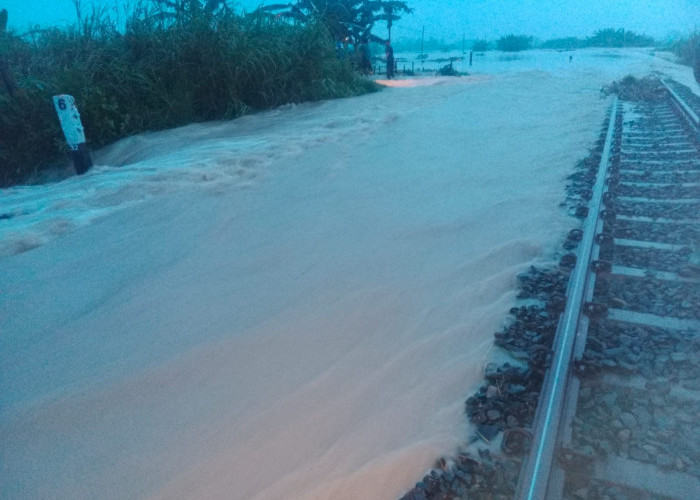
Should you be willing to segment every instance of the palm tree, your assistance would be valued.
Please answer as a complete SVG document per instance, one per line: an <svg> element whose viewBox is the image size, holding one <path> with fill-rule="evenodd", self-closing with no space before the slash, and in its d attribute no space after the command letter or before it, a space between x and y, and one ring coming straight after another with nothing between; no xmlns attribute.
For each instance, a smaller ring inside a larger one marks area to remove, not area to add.
<svg viewBox="0 0 700 500"><path fill-rule="evenodd" d="M391 39L391 30L394 22L401 18L399 14L402 13L407 14L413 12L404 1L387 0L379 0L375 2L380 8L384 12L373 19L378 20L383 20L387 22L388 40L390 43Z"/></svg>
<svg viewBox="0 0 700 500"><path fill-rule="evenodd" d="M154 0L155 8L155 17L162 20L169 19L182 23L182 22L203 16L212 16L224 11L230 11L227 0Z"/></svg>
<svg viewBox="0 0 700 500"><path fill-rule="evenodd" d="M357 43L361 40L383 42L380 38L372 35L371 31L377 21L383 20L387 22L387 26L390 34L392 23L401 17L397 14L401 12L408 13L412 12L406 3L401 1L363 0L298 0L292 4L277 4L260 7L257 12L288 18L305 24L315 20L325 25L333 37L338 40L347 40L353 43Z"/></svg>

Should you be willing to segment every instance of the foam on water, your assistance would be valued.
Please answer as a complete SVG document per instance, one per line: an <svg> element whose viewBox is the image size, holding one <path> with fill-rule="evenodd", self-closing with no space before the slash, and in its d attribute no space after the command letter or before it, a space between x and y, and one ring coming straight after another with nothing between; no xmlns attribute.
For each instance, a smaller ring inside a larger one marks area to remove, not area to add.
<svg viewBox="0 0 700 500"><path fill-rule="evenodd" d="M12 187L2 191L2 214L6 217L0 221L0 256L16 254L41 245L68 232L98 219L118 209L128 207L156 196L183 189L225 190L250 187L255 184L271 162L287 157L291 158L319 144L338 141L350 133L375 130L387 118L376 113L381 105L372 109L360 109L351 116L333 116L333 103L282 106L276 110L228 122L192 125L169 131L141 135L125 139L94 154L97 165L85 175L41 185Z"/></svg>

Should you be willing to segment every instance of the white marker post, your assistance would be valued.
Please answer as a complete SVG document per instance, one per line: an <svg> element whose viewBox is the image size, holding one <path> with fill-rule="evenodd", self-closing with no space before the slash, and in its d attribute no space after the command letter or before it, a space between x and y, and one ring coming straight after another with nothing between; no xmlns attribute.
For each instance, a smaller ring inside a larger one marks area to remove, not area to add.
<svg viewBox="0 0 700 500"><path fill-rule="evenodd" d="M76 170L79 175L83 174L93 165L87 145L84 131L77 108L75 104L75 100L73 96L63 94L61 95L53 96L54 105L57 112L60 123L70 150L72 159Z"/></svg>

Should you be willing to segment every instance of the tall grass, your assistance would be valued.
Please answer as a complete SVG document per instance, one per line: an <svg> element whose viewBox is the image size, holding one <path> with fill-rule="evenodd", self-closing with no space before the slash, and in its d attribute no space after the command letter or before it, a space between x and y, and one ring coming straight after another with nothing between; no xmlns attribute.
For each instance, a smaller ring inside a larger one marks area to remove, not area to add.
<svg viewBox="0 0 700 500"><path fill-rule="evenodd" d="M357 76L350 62L336 58L333 40L322 25L295 25L260 16L241 16L230 10L185 12L163 12L156 3L143 3L134 8L121 31L105 11L93 10L90 15L80 17L80 23L68 29L51 29L20 38L12 33L0 34L0 54L12 69L20 90L11 96L0 87L0 185L5 186L25 181L37 171L63 159L65 154L62 137L51 101L52 94L65 93L75 96L90 146L98 147L130 134L208 120L234 118L248 112L277 106L285 103L351 96L375 90L374 84Z"/></svg>

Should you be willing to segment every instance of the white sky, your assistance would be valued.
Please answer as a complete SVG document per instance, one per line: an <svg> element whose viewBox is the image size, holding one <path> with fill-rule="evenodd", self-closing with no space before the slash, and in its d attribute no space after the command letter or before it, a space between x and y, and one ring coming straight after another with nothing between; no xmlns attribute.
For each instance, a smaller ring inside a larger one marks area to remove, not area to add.
<svg viewBox="0 0 700 500"><path fill-rule="evenodd" d="M544 39L568 36L586 37L599 29L611 27L626 29L660 38L676 33L683 34L700 29L700 0L694 0L408 0L409 4L415 11L413 15L407 16L395 25L394 38L419 38L423 24L426 28L426 37L444 38L448 41L459 39L464 35L468 38L484 38L493 39L510 33L531 35ZM0 0L0 8L7 8L10 14L10 24L18 29L23 29L29 24L47 24L65 21L72 22L75 18L72 0ZM237 3L242 8L254 8L260 0L245 0ZM94 0L99 4L125 3L122 0ZM278 0L263 3L285 3ZM91 0L82 0L86 6Z"/></svg>

